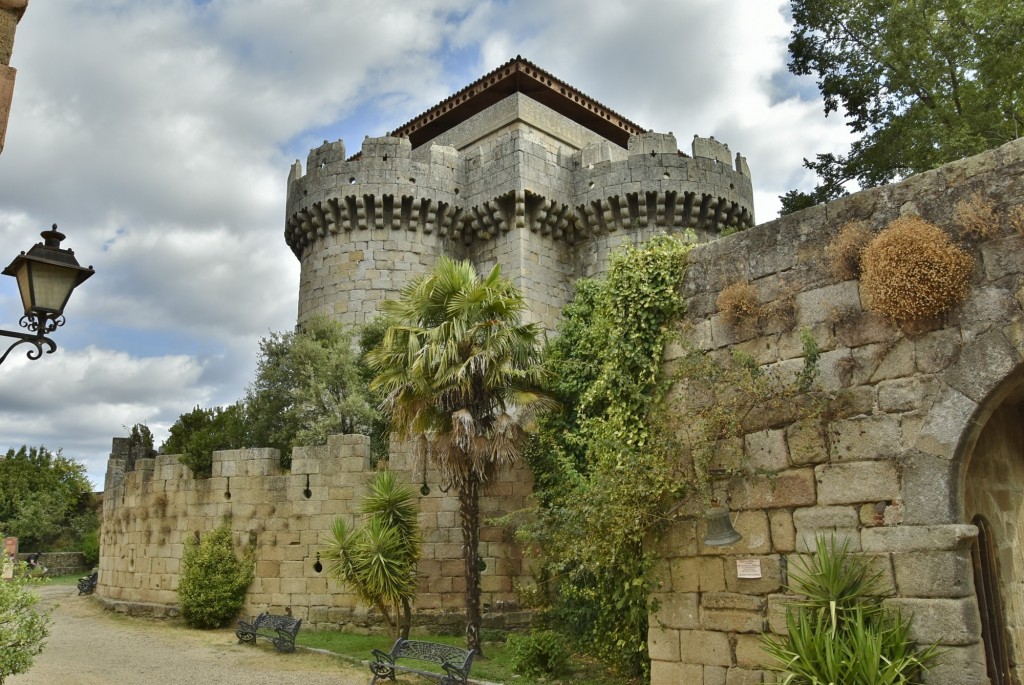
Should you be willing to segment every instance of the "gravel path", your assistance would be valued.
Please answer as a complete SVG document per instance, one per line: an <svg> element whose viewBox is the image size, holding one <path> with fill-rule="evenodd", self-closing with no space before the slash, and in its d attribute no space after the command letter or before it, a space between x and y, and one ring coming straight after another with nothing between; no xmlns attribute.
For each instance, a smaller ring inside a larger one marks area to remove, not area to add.
<svg viewBox="0 0 1024 685"><path fill-rule="evenodd" d="M38 589L42 605L57 605L46 646L28 672L8 679L8 685L191 685L365 685L371 679L368 669L357 668L332 657L314 653L276 654L270 645L254 647L238 644L232 630L200 631L161 621L120 616L103 610L89 597L78 597L75 586L48 585Z"/></svg>

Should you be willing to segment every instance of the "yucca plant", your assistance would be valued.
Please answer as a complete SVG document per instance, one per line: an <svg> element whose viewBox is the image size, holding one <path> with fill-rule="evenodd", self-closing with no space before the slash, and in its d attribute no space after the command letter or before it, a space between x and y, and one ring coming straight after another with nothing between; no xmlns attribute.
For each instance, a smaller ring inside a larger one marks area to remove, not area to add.
<svg viewBox="0 0 1024 685"><path fill-rule="evenodd" d="M871 571L867 558L848 555L848 545L818 535L815 555L792 574L794 582L787 588L805 598L791 603L786 609L787 637L763 637L764 650L777 662L769 668L783 674L782 685L913 685L921 682L921 676L938 655L936 644L919 650L910 639L910 619L882 605L879 597L881 573Z"/></svg>
<svg viewBox="0 0 1024 685"><path fill-rule="evenodd" d="M416 592L416 567L420 556L421 546L414 495L397 481L393 473L384 471L373 474L360 510L367 518L364 528L350 528L344 519L338 518L332 523L330 535L320 553L328 563L327 573L350 588L361 601L378 609L393 637L408 637L411 623L411 604Z"/></svg>

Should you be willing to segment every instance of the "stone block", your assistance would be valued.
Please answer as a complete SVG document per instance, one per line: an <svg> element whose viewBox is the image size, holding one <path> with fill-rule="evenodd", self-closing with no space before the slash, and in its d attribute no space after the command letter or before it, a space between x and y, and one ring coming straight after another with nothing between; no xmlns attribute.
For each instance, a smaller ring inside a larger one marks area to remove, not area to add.
<svg viewBox="0 0 1024 685"><path fill-rule="evenodd" d="M786 621L787 607L794 602L799 601L799 597L795 595L779 594L770 594L767 599L767 619L770 631L778 635L788 635L788 629Z"/></svg>
<svg viewBox="0 0 1024 685"><path fill-rule="evenodd" d="M978 534L976 526L964 524L948 524L931 526L907 526L866 528L861 531L862 549L866 552L891 552L898 553L947 551L968 549Z"/></svg>
<svg viewBox="0 0 1024 685"><path fill-rule="evenodd" d="M700 565L701 559L691 557L689 558L680 558L672 559L669 565L669 576L671 589L676 592L697 592L700 588Z"/></svg>
<svg viewBox="0 0 1024 685"><path fill-rule="evenodd" d="M732 664L732 652L728 633L702 630L679 632L680 646L680 662L694 664L728 666Z"/></svg>
<svg viewBox="0 0 1024 685"><path fill-rule="evenodd" d="M790 463L797 466L827 462L829 458L824 429L820 421L813 419L798 422L790 425L786 430L786 438L788 446Z"/></svg>
<svg viewBox="0 0 1024 685"><path fill-rule="evenodd" d="M975 402L982 402L993 389L1017 367L1021 360L1021 356L1017 349L1005 336L1001 329L995 329L979 336L963 347L959 359L942 374L942 378L948 385L962 393Z"/></svg>
<svg viewBox="0 0 1024 685"><path fill-rule="evenodd" d="M702 592L719 592L724 591L726 587L725 583L724 560L720 557L704 557L698 559L699 571L699 590Z"/></svg>
<svg viewBox="0 0 1024 685"><path fill-rule="evenodd" d="M840 461L860 461L889 458L899 454L902 448L900 422L898 417L893 415L882 415L852 418L833 422L828 428L832 459Z"/></svg>
<svg viewBox="0 0 1024 685"><path fill-rule="evenodd" d="M775 555L756 557L759 562L761 578L739 578L737 562L747 559L731 558L726 562L726 587L731 592L752 595L762 595L777 591L781 588L782 580L780 557Z"/></svg>
<svg viewBox="0 0 1024 685"><path fill-rule="evenodd" d="M659 627L686 630L696 629L700 627L699 614L699 595L695 593L657 593L652 596L657 604L657 610L652 614L653 624Z"/></svg>
<svg viewBox="0 0 1024 685"><path fill-rule="evenodd" d="M703 666L695 664L684 664L679 662L657 661L651 661L651 685L667 685L698 684L703 683Z"/></svg>
<svg viewBox="0 0 1024 685"><path fill-rule="evenodd" d="M758 685L765 682L765 672L761 670L755 670L738 667L731 667L727 674L726 685Z"/></svg>
<svg viewBox="0 0 1024 685"><path fill-rule="evenodd" d="M820 465L815 467L814 472L817 483L817 496L819 504L848 504L896 499L900 493L898 472L894 461L862 461Z"/></svg>
<svg viewBox="0 0 1024 685"><path fill-rule="evenodd" d="M926 672L924 679L925 685L990 685L990 681L987 675L987 669L984 645L980 642L972 645L944 647L940 656L936 659L932 668Z"/></svg>
<svg viewBox="0 0 1024 685"><path fill-rule="evenodd" d="M788 510L782 509L768 511L772 550L776 552L792 552L795 548L795 528L793 522L792 515Z"/></svg>
<svg viewBox="0 0 1024 685"><path fill-rule="evenodd" d="M726 609L702 609L700 611L700 625L703 629L713 631L743 633L761 633L765 627L765 621L761 613L756 612Z"/></svg>
<svg viewBox="0 0 1024 685"><path fill-rule="evenodd" d="M747 635L737 635L735 647L735 662L737 666L745 668L754 669L766 667L772 664L774 660L763 650L763 642L761 636Z"/></svg>
<svg viewBox="0 0 1024 685"><path fill-rule="evenodd" d="M788 452L784 430L766 430L747 434L744 438L744 446L748 467L756 471L780 471L786 469L788 465Z"/></svg>
<svg viewBox="0 0 1024 685"><path fill-rule="evenodd" d="M704 676L703 685L726 685L726 681L728 669L727 667L722 666L704 665Z"/></svg>
<svg viewBox="0 0 1024 685"><path fill-rule="evenodd" d="M648 650L650 658L655 661L680 661L680 631L673 629L657 627L652 625L648 631ZM693 631L681 631L685 634Z"/></svg>
<svg viewBox="0 0 1024 685"><path fill-rule="evenodd" d="M903 523L912 525L949 524L959 522L958 500L960 496L956 491L958 481L960 465L943 457L918 452L914 452L904 457L901 462L902 510L901 515Z"/></svg>
<svg viewBox="0 0 1024 685"><path fill-rule="evenodd" d="M937 597L957 598L971 596L974 592L972 563L969 550L963 548L949 551L893 554L893 562L897 587L901 596L922 598Z"/></svg>
<svg viewBox="0 0 1024 685"><path fill-rule="evenodd" d="M978 409L978 405L976 401L955 389L947 387L941 390L938 397L929 409L927 419L920 431L914 447L921 452L952 459L960 439L964 432L969 426Z"/></svg>
<svg viewBox="0 0 1024 685"><path fill-rule="evenodd" d="M765 599L761 596L741 594L732 592L713 592L703 594L701 598L701 607L706 609L719 610L735 610L755 612L760 612L765 606Z"/></svg>
<svg viewBox="0 0 1024 685"><path fill-rule="evenodd" d="M856 281L845 281L837 284L800 292L796 296L797 318L797 326L813 325L828 322L834 319L836 310L861 310L861 304L859 292Z"/></svg>
<svg viewBox="0 0 1024 685"><path fill-rule="evenodd" d="M815 503L814 474L810 468L786 469L772 475L750 475L742 477L731 491L730 507L738 510L806 506Z"/></svg>
<svg viewBox="0 0 1024 685"><path fill-rule="evenodd" d="M981 640L981 627L977 599L973 596L955 599L941 599L891 598L884 600L883 604L896 610L906 617L912 617L910 636L917 643L926 645L936 643L942 645L961 646L975 644Z"/></svg>

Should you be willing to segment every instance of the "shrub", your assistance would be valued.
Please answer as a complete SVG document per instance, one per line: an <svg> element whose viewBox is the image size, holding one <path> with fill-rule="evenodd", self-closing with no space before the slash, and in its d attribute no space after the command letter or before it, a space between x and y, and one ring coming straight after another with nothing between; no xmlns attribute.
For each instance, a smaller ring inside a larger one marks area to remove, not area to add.
<svg viewBox="0 0 1024 685"><path fill-rule="evenodd" d="M199 542L189 541L185 546L178 592L181 615L188 626L204 629L216 628L226 625L239 614L245 599L246 590L254 577L254 552L250 547L240 560L234 552L229 522L225 522L205 535Z"/></svg>
<svg viewBox="0 0 1024 685"><path fill-rule="evenodd" d="M16 569L14 580L0 580L0 685L11 675L23 673L29 669L33 661L33 657L42 651L49 629L51 609L42 613L35 608L39 598L27 587L32 581L25 572L23 563L20 569Z"/></svg>
<svg viewBox="0 0 1024 685"><path fill-rule="evenodd" d="M956 203L954 209L954 219L962 229L965 235L978 239L987 239L995 237L999 230L999 222L995 214L993 205L982 197L978 192L966 200L961 200Z"/></svg>
<svg viewBox="0 0 1024 685"><path fill-rule="evenodd" d="M757 289L747 281L738 281L723 289L719 294L716 300L717 307L731 325L736 325L746 322L757 322L764 313L763 307L759 301Z"/></svg>
<svg viewBox="0 0 1024 685"><path fill-rule="evenodd" d="M963 301L969 288L969 279L974 262L971 256L953 244L942 230L918 217L897 218L870 242L862 257L862 285L866 295L868 307L899 323L920 321L936 317Z"/></svg>
<svg viewBox="0 0 1024 685"><path fill-rule="evenodd" d="M560 634L552 630L532 630L528 635L512 634L508 636L507 644L511 657L512 668L518 673L529 677L550 676L559 676L567 671L569 662L569 652L564 639Z"/></svg>
<svg viewBox="0 0 1024 685"><path fill-rule="evenodd" d="M867 558L848 556L846 543L839 545L820 536L816 540L816 554L792 572L794 583L787 588L806 597L786 607L787 635L782 637L763 637L763 648L777 662L768 668L782 674L788 685L814 685L820 683L841 683L845 685L912 685L921 682L920 677L938 655L935 646L917 651L910 638L910 620L883 606L878 595L880 591L879 573L872 573Z"/></svg>
<svg viewBox="0 0 1024 685"><path fill-rule="evenodd" d="M845 223L839 232L826 248L826 252L833 275L838 279L843 280L858 278L861 273L861 257L872 237L872 233L866 222L859 221Z"/></svg>
<svg viewBox="0 0 1024 685"><path fill-rule="evenodd" d="M87 566L97 566L99 559L100 546L99 535L99 530L96 529L89 532L84 536L80 545L85 562Z"/></svg>

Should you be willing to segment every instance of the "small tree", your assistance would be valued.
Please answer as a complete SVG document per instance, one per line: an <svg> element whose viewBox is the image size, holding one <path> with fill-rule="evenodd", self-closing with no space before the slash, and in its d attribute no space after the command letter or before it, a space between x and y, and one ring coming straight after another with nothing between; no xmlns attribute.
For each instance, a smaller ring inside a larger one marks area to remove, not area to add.
<svg viewBox="0 0 1024 685"><path fill-rule="evenodd" d="M15 578L10 581L0 581L0 685L4 683L8 676L26 672L32 665L34 656L38 655L42 650L49 631L50 611L40 611L35 608L39 598L29 590L28 585L32 582L23 569L16 569Z"/></svg>
<svg viewBox="0 0 1024 685"><path fill-rule="evenodd" d="M467 646L482 655L480 628L482 618L479 557L480 497L483 489L499 471L514 462L526 436L520 424L530 407L548 408L556 404L538 390L547 374L539 362L540 327L521 323L520 316L527 307L521 293L495 269L482 279L470 262L441 257L432 272L411 282L402 292L400 300L385 302L382 309L392 322L379 346L365 355L370 368L377 374L370 387L385 394L383 408L396 439L415 438L425 445L445 484L454 488L459 500L466 584Z"/></svg>
<svg viewBox="0 0 1024 685"><path fill-rule="evenodd" d="M236 556L232 543L232 535L229 522L225 520L220 526L206 534L199 542L189 541L185 546L178 591L179 601L182 617L189 626L203 629L217 628L226 625L239 614L245 599L246 591L254 578L254 550L248 548L241 559Z"/></svg>
<svg viewBox="0 0 1024 685"><path fill-rule="evenodd" d="M341 517L333 522L329 539L322 552L328 562L328 574L346 585L364 602L380 611L393 637L408 638L411 625L411 604L416 592L416 568L421 552L421 546L414 495L405 487L400 485L390 471L375 473L362 502L361 512L369 518L364 528L350 528Z"/></svg>

